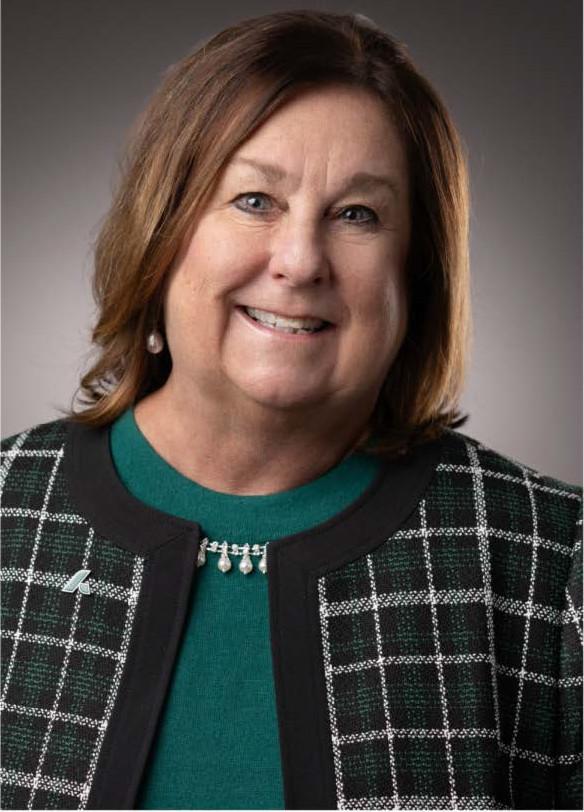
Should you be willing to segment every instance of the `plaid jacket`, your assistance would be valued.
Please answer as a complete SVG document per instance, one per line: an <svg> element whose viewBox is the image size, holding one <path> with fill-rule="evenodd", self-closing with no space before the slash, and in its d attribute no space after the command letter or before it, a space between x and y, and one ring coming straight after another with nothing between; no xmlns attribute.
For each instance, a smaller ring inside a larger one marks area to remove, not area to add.
<svg viewBox="0 0 584 812"><path fill-rule="evenodd" d="M384 467L374 484L349 509L314 529L268 545L270 629L286 809L581 808L582 489L542 475L487 448L459 432L447 431L443 437ZM132 808L152 743L184 625L188 594L196 578L200 526L154 511L131 496L117 479L109 452L107 433L56 420L9 439L3 445L2 666L3 808Z"/></svg>

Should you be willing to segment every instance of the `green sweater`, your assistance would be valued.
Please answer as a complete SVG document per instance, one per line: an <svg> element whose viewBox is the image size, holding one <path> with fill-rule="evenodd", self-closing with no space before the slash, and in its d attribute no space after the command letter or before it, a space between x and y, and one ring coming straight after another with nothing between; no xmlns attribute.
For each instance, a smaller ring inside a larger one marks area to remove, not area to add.
<svg viewBox="0 0 584 812"><path fill-rule="evenodd" d="M270 643L267 577L257 570L257 557L253 556L254 570L246 576L237 569L238 558L234 557L231 571L225 574L217 569L218 554L208 552L206 564L197 573L180 651L138 798L137 809L284 809L284 803ZM355 453L312 482L281 493L259 496L236 496L209 490L180 474L159 456L138 428L131 408L113 424L109 438L116 471L127 489L140 500L160 510L199 523L208 538L238 543L258 543L295 534L325 521L358 498L376 476L379 462L364 453Z"/></svg>

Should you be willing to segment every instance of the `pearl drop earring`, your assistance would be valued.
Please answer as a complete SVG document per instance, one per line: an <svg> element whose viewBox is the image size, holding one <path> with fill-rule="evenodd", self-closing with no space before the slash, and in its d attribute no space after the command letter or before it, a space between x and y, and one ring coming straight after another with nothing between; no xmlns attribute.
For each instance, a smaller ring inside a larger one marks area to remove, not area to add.
<svg viewBox="0 0 584 812"><path fill-rule="evenodd" d="M147 337L146 345L148 352L153 354L157 354L161 352L164 347L164 341L159 331L153 330Z"/></svg>

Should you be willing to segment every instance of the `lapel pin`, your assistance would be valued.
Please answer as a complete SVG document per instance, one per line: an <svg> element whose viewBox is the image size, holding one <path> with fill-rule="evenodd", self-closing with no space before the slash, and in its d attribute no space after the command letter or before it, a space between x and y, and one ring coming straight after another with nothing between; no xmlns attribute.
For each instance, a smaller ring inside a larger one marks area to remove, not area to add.
<svg viewBox="0 0 584 812"><path fill-rule="evenodd" d="M81 569L74 574L68 581L62 589L65 592L73 593L78 589L81 594L88 595L90 594L90 590L89 586L85 581L91 570Z"/></svg>

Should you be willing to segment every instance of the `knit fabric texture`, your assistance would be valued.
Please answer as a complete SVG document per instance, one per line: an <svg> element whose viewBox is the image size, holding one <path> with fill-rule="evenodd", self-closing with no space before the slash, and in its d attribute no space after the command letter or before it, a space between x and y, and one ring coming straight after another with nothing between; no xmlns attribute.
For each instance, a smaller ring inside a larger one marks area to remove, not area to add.
<svg viewBox="0 0 584 812"><path fill-rule="evenodd" d="M63 470L65 423L55 420L2 442L2 647L1 651L2 749L2 808L72 809L85 808L119 691L142 585L144 559L118 547L99 535L73 508ZM87 579L93 600L84 600L82 593L68 594L61 589L81 565L99 577Z"/></svg>
<svg viewBox="0 0 584 812"><path fill-rule="evenodd" d="M408 521L374 552L318 580L320 618L338 809L498 808L582 808L582 489L541 474L497 453L460 433L449 433L458 440L448 445L429 489Z"/></svg>
<svg viewBox="0 0 584 812"><path fill-rule="evenodd" d="M318 609L313 618L321 646L314 665L314 680L322 680L335 799L331 808L387 809L454 808L582 809L582 488L542 475L458 432L448 431L436 470L412 513L371 551L339 565L317 578ZM113 727L117 705L132 703L132 695L120 696L126 662L137 644L132 634L143 600L142 585L147 577L148 558L123 549L99 533L73 506L63 466L67 425L58 420L7 439L2 446L2 808L85 808L99 776L104 740ZM86 582L92 595L63 592L63 586L80 567L92 571ZM219 779L234 766L232 761L206 765L204 749L194 753L196 771L214 768ZM216 713L225 718L239 696L220 694ZM219 573L207 564L198 574ZM229 576L252 580L235 570Z"/></svg>

